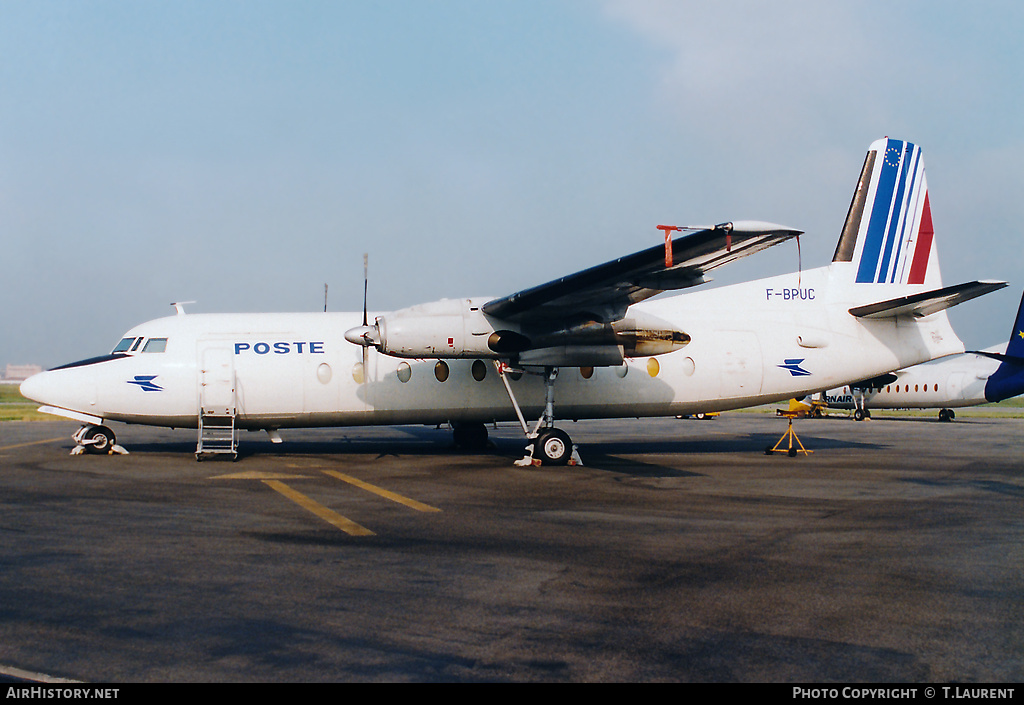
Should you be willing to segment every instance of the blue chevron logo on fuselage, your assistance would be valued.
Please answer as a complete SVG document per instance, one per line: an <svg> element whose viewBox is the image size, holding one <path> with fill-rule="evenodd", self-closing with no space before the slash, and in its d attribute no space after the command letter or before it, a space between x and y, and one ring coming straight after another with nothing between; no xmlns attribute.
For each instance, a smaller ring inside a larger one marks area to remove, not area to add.
<svg viewBox="0 0 1024 705"><path fill-rule="evenodd" d="M799 366L806 358L802 358L798 359L785 359L783 364L777 366L790 372L792 376L796 377L801 376L810 376L812 373Z"/></svg>
<svg viewBox="0 0 1024 705"><path fill-rule="evenodd" d="M157 392L164 391L162 387L154 383L153 380L159 375L136 375L133 380L128 380L127 383L136 385L147 392Z"/></svg>

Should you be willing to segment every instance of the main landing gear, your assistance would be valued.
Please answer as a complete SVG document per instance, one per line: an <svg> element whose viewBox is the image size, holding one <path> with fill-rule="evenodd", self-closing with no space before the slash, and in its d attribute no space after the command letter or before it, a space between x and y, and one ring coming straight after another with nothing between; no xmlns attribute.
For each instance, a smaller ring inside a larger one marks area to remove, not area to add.
<svg viewBox="0 0 1024 705"><path fill-rule="evenodd" d="M865 394L864 390L859 388L854 388L852 391L855 407L853 417L855 421L861 421L871 418L870 411L866 408Z"/></svg>
<svg viewBox="0 0 1024 705"><path fill-rule="evenodd" d="M566 432L554 426L554 385L558 372L557 367L545 367L544 372L545 394L545 409L531 431L524 417L506 376L506 366L500 362L496 362L496 367L529 442L526 447L526 455L514 464L521 467L536 465L583 465L577 449Z"/></svg>
<svg viewBox="0 0 1024 705"><path fill-rule="evenodd" d="M76 444L71 454L76 455L84 453L101 455L116 454L129 454L124 448L116 444L116 437L111 429L102 425L88 424L81 427L72 437Z"/></svg>
<svg viewBox="0 0 1024 705"><path fill-rule="evenodd" d="M488 445L488 432L484 423L458 423L453 426L453 441L457 447L464 450L475 451L484 450Z"/></svg>

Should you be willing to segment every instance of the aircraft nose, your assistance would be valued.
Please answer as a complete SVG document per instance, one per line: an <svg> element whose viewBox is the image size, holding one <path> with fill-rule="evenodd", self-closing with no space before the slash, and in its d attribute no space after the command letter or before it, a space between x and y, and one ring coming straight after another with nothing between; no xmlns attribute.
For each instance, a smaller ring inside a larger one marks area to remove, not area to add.
<svg viewBox="0 0 1024 705"><path fill-rule="evenodd" d="M20 391L23 396L44 406L95 415L97 407L97 383L93 376L87 373L83 374L79 368L58 368L37 374L24 381L20 386Z"/></svg>
<svg viewBox="0 0 1024 705"><path fill-rule="evenodd" d="M46 389L49 386L46 379L48 372L42 372L34 375L22 382L19 388L21 395L33 401L41 403L45 403Z"/></svg>
<svg viewBox="0 0 1024 705"><path fill-rule="evenodd" d="M25 397L40 404L65 407L69 401L66 380L62 377L61 371L43 371L30 377L20 385L20 392Z"/></svg>

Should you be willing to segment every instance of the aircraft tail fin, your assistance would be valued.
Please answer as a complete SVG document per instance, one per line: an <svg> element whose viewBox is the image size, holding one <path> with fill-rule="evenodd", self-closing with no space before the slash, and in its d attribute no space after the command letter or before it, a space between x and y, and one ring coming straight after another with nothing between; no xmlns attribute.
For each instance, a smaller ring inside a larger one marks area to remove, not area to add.
<svg viewBox="0 0 1024 705"><path fill-rule="evenodd" d="M990 402L998 402L1024 393L1024 297L1022 297L1006 349L1005 354L979 352L984 355L1000 361L1000 365L989 377L986 383L984 393L986 399Z"/></svg>
<svg viewBox="0 0 1024 705"><path fill-rule="evenodd" d="M886 138L873 142L869 148L832 263L848 263L853 282L863 284L923 285L927 288L941 288L941 283L925 171L920 147L908 142Z"/></svg>
<svg viewBox="0 0 1024 705"><path fill-rule="evenodd" d="M1021 302L1012 328L1010 334L1006 350L1006 355L1013 358L1024 359L1024 296L1022 296Z"/></svg>

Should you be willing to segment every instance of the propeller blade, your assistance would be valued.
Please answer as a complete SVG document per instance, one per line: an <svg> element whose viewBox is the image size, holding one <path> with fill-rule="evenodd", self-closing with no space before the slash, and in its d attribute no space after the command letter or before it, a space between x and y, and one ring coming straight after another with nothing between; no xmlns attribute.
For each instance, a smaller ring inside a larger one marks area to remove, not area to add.
<svg viewBox="0 0 1024 705"><path fill-rule="evenodd" d="M368 326L367 314L368 282L368 253L364 253L364 290L363 315L362 322L364 329ZM362 362L363 382L365 385L368 374L367 364L368 350L369 346L364 336L364 343L362 346Z"/></svg>

